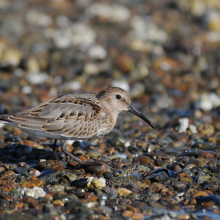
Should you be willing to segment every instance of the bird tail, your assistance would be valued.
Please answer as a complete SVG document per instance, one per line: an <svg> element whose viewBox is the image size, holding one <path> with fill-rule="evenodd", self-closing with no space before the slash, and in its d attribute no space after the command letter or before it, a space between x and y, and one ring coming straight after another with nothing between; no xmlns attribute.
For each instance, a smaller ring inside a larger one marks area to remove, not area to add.
<svg viewBox="0 0 220 220"><path fill-rule="evenodd" d="M5 124L11 122L8 118L10 115L4 114L5 115L0 115L0 123L3 124L1 123Z"/></svg>

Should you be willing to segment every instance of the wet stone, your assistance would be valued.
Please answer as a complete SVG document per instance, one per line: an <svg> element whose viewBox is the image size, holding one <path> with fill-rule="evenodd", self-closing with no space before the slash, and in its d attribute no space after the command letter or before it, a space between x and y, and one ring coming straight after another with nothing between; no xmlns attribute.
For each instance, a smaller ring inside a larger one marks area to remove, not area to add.
<svg viewBox="0 0 220 220"><path fill-rule="evenodd" d="M38 187L34 186L36 187L34 187L30 189L24 188L25 189L21 191L22 195L24 191L25 195L33 197L36 199L40 197L44 197L46 194L46 193L42 188Z"/></svg>
<svg viewBox="0 0 220 220"><path fill-rule="evenodd" d="M81 178L83 179L79 179L72 181L71 185L77 187L82 188L80 187L86 188L84 187L90 186L92 179L91 180L88 178Z"/></svg>
<svg viewBox="0 0 220 220"><path fill-rule="evenodd" d="M95 162L94 164L92 160L92 164L91 162L90 164L88 160L85 164L81 165L87 172L91 173L95 173L97 175L101 175L105 173L106 172L110 172L111 170L111 168L105 163L101 161L95 161Z"/></svg>
<svg viewBox="0 0 220 220"><path fill-rule="evenodd" d="M40 187L45 185L45 182L42 180L37 179L36 177L33 177L30 179L31 180L22 184L22 187L26 187L29 188L37 186Z"/></svg>
<svg viewBox="0 0 220 220"><path fill-rule="evenodd" d="M97 207L93 210L96 212L100 214L102 214L106 216L110 216L112 212L112 209L106 206L100 206L98 207Z"/></svg>
<svg viewBox="0 0 220 220"><path fill-rule="evenodd" d="M101 155L102 154L98 151L90 151L86 153L87 156L92 159L98 159Z"/></svg>
<svg viewBox="0 0 220 220"><path fill-rule="evenodd" d="M106 187L102 189L104 190L103 191L107 194L108 199L115 199L118 195L118 193L116 189L115 188Z"/></svg>
<svg viewBox="0 0 220 220"><path fill-rule="evenodd" d="M105 176L106 179L111 179L112 177L112 173L110 172L105 172L104 176Z"/></svg>
<svg viewBox="0 0 220 220"><path fill-rule="evenodd" d="M197 129L201 134L209 136L213 135L215 131L214 126L210 124L202 124L198 126Z"/></svg>
<svg viewBox="0 0 220 220"><path fill-rule="evenodd" d="M130 146L131 145L129 141L124 138L120 137L116 137L118 138L113 138L115 139L111 140L111 143L114 147L119 148L126 148Z"/></svg>
<svg viewBox="0 0 220 220"><path fill-rule="evenodd" d="M26 214L14 213L10 214L4 219L9 220L29 220L30 219L37 220L38 218L34 216Z"/></svg>
<svg viewBox="0 0 220 220"><path fill-rule="evenodd" d="M132 173L130 174L125 176L121 176L113 178L109 180L109 184L113 185L112 186L124 184L129 182L140 181L142 180L142 178L140 174L136 173Z"/></svg>
<svg viewBox="0 0 220 220"><path fill-rule="evenodd" d="M153 174L146 178L152 181L153 182L163 182L168 179L168 176L166 172L163 171Z"/></svg>
<svg viewBox="0 0 220 220"><path fill-rule="evenodd" d="M136 201L140 200L141 197L140 194L136 193L132 193L128 195L127 198L128 199L132 201Z"/></svg>
<svg viewBox="0 0 220 220"><path fill-rule="evenodd" d="M174 187L179 190L183 190L188 186L186 184L179 182L177 182L173 184Z"/></svg>
<svg viewBox="0 0 220 220"><path fill-rule="evenodd" d="M0 118L5 114L13 114L32 107L62 94L96 94L110 86L118 86L128 91L133 105L148 118L157 127L153 129L141 119L127 111L120 113L112 132L102 137L94 137L90 139L68 140L67 150L85 163L80 164L62 152L61 146L64 140L57 138L58 164L53 153L53 140L43 137L39 132L37 137L19 128L14 128L7 124L3 125L0 120L0 219L67 219L121 219L142 220L146 219L159 220L190 219L218 219L220 211L219 203L220 181L220 82L219 68L220 24L220 11L219 0L151 1L108 1L108 3L97 1L50 1L46 4L42 1L12 1L0 0L0 23L1 29L0 46ZM70 112L69 103L62 103L60 108L54 108L56 113L48 115L58 122L59 111L66 110L68 115L64 114L63 121L67 127L77 128L71 121L75 116ZM91 116L95 119L105 115L94 106L90 109L90 101L84 104L85 98L78 106L79 126L83 117L81 111L94 111ZM41 118L29 126L46 121L50 123L50 118ZM59 137L58 123L50 127ZM91 125L100 126L87 119L88 113L85 120ZM40 111L34 113L44 117ZM117 102L116 96L112 96L109 102L114 98Z"/></svg>
<svg viewBox="0 0 220 220"><path fill-rule="evenodd" d="M13 171L18 174L26 174L27 173L27 169L22 167L18 167L13 170Z"/></svg>
<svg viewBox="0 0 220 220"><path fill-rule="evenodd" d="M55 184L52 186L48 187L48 190L55 193L59 192L63 192L65 187L63 185L59 184Z"/></svg>
<svg viewBox="0 0 220 220"><path fill-rule="evenodd" d="M47 213L51 215L57 215L58 213L57 209L52 205L54 204L46 204L43 209L43 212L46 213Z"/></svg>
<svg viewBox="0 0 220 220"><path fill-rule="evenodd" d="M59 182L61 177L60 172L61 171L55 172L52 170L44 170L38 178L39 179L45 182L46 185L50 184L54 184Z"/></svg>
<svg viewBox="0 0 220 220"><path fill-rule="evenodd" d="M153 161L147 156L140 156L142 157L135 158L133 161L134 165L136 163L142 165L149 164L153 164Z"/></svg>
<svg viewBox="0 0 220 220"><path fill-rule="evenodd" d="M193 164L197 166L198 167L202 167L206 166L206 163L198 159L193 158L190 162L190 164Z"/></svg>
<svg viewBox="0 0 220 220"><path fill-rule="evenodd" d="M150 200L154 201L158 201L160 198L159 194L153 194L150 196Z"/></svg>
<svg viewBox="0 0 220 220"><path fill-rule="evenodd" d="M155 147L154 145L150 144L148 144L146 148L146 152L150 152L148 153L154 152L156 148Z"/></svg>
<svg viewBox="0 0 220 220"><path fill-rule="evenodd" d="M60 167L59 163L64 167L66 166L66 164L62 162L57 163L59 162L55 161L57 160L48 160L46 161L45 161L38 163L37 168L40 170L51 169L55 170L59 170L60 168Z"/></svg>
<svg viewBox="0 0 220 220"><path fill-rule="evenodd" d="M128 189L124 188L118 188L117 191L120 197L121 196L126 196L132 193L132 191Z"/></svg>

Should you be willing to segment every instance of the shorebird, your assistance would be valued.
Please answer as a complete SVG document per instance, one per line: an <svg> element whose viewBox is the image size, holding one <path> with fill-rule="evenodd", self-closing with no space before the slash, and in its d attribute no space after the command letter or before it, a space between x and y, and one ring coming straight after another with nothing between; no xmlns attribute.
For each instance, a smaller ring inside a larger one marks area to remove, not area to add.
<svg viewBox="0 0 220 220"><path fill-rule="evenodd" d="M115 125L118 115L122 111L129 111L145 121L153 128L155 128L153 124L139 111L132 105L128 93L123 89L116 87L112 87L104 90L96 96L92 94L76 94L62 95L44 102L30 109L16 114L8 115L0 115L0 123L7 123L12 126L20 128L36 136L55 139L53 146L53 150L56 158L58 161L56 142L57 144L57 139L63 139L65 140L61 147L62 151L68 155L80 164L82 165L86 163L66 150L66 145L69 140L77 140L90 138L107 134L112 130Z"/></svg>

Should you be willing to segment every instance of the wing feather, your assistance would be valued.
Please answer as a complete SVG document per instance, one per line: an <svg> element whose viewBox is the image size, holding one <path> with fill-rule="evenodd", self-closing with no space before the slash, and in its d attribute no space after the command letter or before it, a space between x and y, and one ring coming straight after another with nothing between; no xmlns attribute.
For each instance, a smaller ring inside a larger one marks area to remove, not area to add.
<svg viewBox="0 0 220 220"><path fill-rule="evenodd" d="M100 128L97 121L100 121L102 116L101 112L104 111L99 103L98 99L93 95L66 95L49 100L33 108L17 114L11 116L8 120L18 123L20 127L32 130L38 130L47 133L51 135L60 135L66 137L86 138L97 134ZM112 119L108 118L109 122Z"/></svg>

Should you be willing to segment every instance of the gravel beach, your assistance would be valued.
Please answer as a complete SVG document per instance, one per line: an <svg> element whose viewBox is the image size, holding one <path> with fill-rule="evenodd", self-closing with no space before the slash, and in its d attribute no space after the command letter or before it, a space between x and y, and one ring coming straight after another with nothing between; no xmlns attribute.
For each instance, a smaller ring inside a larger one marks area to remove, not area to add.
<svg viewBox="0 0 220 220"><path fill-rule="evenodd" d="M35 220L39 219L70 220L88 219L115 220L121 219L128 220L196 220L220 220L220 7L219 0L150 0L146 1L136 0L101 1L95 0L34 0L30 1L18 0L0 0L0 114L10 114L23 111L61 94L75 94L90 93L97 94L109 86L120 87L128 92L134 105L149 118L157 129L153 129L138 117L126 112L120 114L115 127L111 133L102 137L79 141L69 141L67 147L68 151L82 160L98 160L107 165L98 170L94 166L84 167L65 155L61 150L62 140L58 140L58 156L60 160L58 165L52 150L53 140L34 136L18 128L0 124L0 220Z"/></svg>

